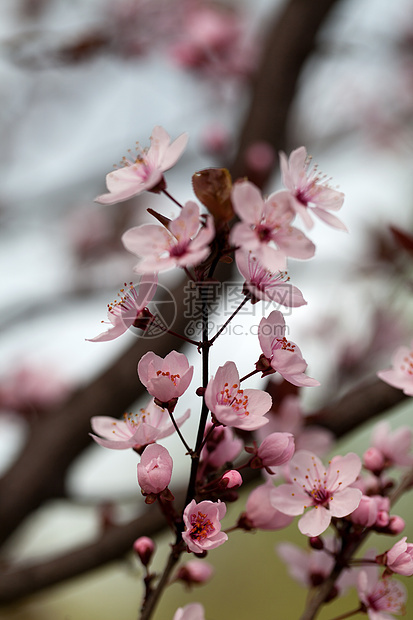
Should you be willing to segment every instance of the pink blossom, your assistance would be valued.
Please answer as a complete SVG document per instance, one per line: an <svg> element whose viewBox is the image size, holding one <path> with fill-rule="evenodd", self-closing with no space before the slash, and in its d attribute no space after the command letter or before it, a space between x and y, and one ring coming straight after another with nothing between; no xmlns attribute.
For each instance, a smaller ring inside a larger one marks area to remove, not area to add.
<svg viewBox="0 0 413 620"><path fill-rule="evenodd" d="M93 342L113 340L124 333L138 321L143 316L142 312L146 306L152 299L156 291L158 279L156 274L146 274L141 277L138 292L131 282L128 286L125 282L125 287L129 287L127 291L122 288L119 295L120 299L108 304L108 316L110 328L97 336L88 340Z"/></svg>
<svg viewBox="0 0 413 620"><path fill-rule="evenodd" d="M180 580L189 585L198 584L202 584L210 580L214 572L214 568L208 563L203 560L193 559L195 560L190 560L184 564L178 569L175 580Z"/></svg>
<svg viewBox="0 0 413 620"><path fill-rule="evenodd" d="M173 620L205 620L204 607L199 603L191 603L182 608L178 608L173 617Z"/></svg>
<svg viewBox="0 0 413 620"><path fill-rule="evenodd" d="M390 520L388 526L388 530L390 534L396 535L400 534L404 529L406 524L403 518L397 515L395 515L390 517Z"/></svg>
<svg viewBox="0 0 413 620"><path fill-rule="evenodd" d="M195 266L201 263L210 253L209 245L215 234L212 216L207 215L205 225L201 224L199 208L195 202L188 201L182 209L179 216L168 224L168 228L153 224L146 224L127 230L122 237L122 241L126 249L140 258L140 262L133 268L136 273L144 273L150 271L158 272L168 270L176 266L181 267Z"/></svg>
<svg viewBox="0 0 413 620"><path fill-rule="evenodd" d="M257 456L260 460L263 467L274 467L282 465L288 462L293 456L295 448L294 436L290 433L283 433L275 432L267 436L260 445L257 451Z"/></svg>
<svg viewBox="0 0 413 620"><path fill-rule="evenodd" d="M221 477L220 485L228 489L237 489L242 485L243 481L241 474L236 470L229 470Z"/></svg>
<svg viewBox="0 0 413 620"><path fill-rule="evenodd" d="M155 549L155 545L153 541L149 537L145 536L141 536L134 542L133 547L134 551L136 552L144 566L148 565L151 559Z"/></svg>
<svg viewBox="0 0 413 620"><path fill-rule="evenodd" d="M285 336L286 327L284 318L280 311L273 310L268 318L263 318L260 322L258 335L264 358L264 363L274 370L279 372L285 379L294 385L299 386L316 386L320 385L318 381L304 374L307 364L303 358L300 350L296 344L287 340Z"/></svg>
<svg viewBox="0 0 413 620"><path fill-rule="evenodd" d="M350 520L355 524L360 525L364 527L369 527L373 526L376 522L378 516L379 510L379 503L377 500L377 496L372 496L362 495L360 502L357 508L352 512L350 516Z"/></svg>
<svg viewBox="0 0 413 620"><path fill-rule="evenodd" d="M165 490L170 482L172 474L173 461L167 449L160 445L156 444L150 444L145 449L142 454L140 462L137 467L138 481L144 495L154 494L158 494Z"/></svg>
<svg viewBox="0 0 413 620"><path fill-rule="evenodd" d="M183 516L185 527L182 537L189 549L195 553L201 553L217 547L224 543L228 538L227 534L221 531L221 519L225 516L226 510L226 506L222 501L214 502L207 500L197 503L193 499L185 509Z"/></svg>
<svg viewBox="0 0 413 620"><path fill-rule="evenodd" d="M138 363L138 374L141 382L147 389L149 393L161 403L166 403L181 396L188 388L192 378L194 368L189 363L185 355L174 351L170 352L164 359L150 351L145 354Z"/></svg>
<svg viewBox="0 0 413 620"><path fill-rule="evenodd" d="M331 226L346 231L345 225L329 211L336 211L340 209L344 200L344 194L330 187L327 178L319 173L316 165L309 173L308 169L310 161L305 147L300 147L292 152L288 160L284 153L280 152L280 159L283 183L290 193L290 203L292 207L301 217L307 228L312 228L313 224L310 211Z"/></svg>
<svg viewBox="0 0 413 620"><path fill-rule="evenodd" d="M208 423L205 432L205 436L208 437L201 454L201 464L217 469L223 466L227 463L232 463L242 450L244 445L242 440L234 436L232 429L228 427L219 426L210 433L212 423Z"/></svg>
<svg viewBox="0 0 413 620"><path fill-rule="evenodd" d="M311 537L319 535L326 530L330 523L332 517L343 517L351 513L359 505L362 493L359 489L349 487L359 475L361 467L361 461L356 454L350 453L343 457L337 456L332 459L327 470L318 457L305 450L296 452L290 463L291 483L281 485L273 490L272 499L273 506L288 515L297 515L302 514L306 508L311 508L300 520L298 524L299 529L303 534Z"/></svg>
<svg viewBox="0 0 413 620"><path fill-rule="evenodd" d="M248 181L241 181L234 184L232 191L232 202L234 210L242 221L236 224L231 231L231 242L245 251L252 251L265 268L271 271L285 270L287 256L303 259L311 258L315 251L315 246L302 232L290 225L294 217L294 213L290 206L290 199L287 192L280 192L272 194L264 201L258 188Z"/></svg>
<svg viewBox="0 0 413 620"><path fill-rule="evenodd" d="M287 515L275 508L272 503L272 494L274 487L271 481L267 481L266 483L258 486L251 492L247 500L245 512L240 518L239 527L243 527L247 529L255 528L265 530L278 530L286 527L292 522L293 517Z"/></svg>
<svg viewBox="0 0 413 620"><path fill-rule="evenodd" d="M413 457L410 452L411 448L413 434L412 429L406 426L401 427L392 432L390 426L387 421L383 421L374 426L372 437L372 446L379 451L384 459L384 467L399 466L408 466L413 464Z"/></svg>
<svg viewBox="0 0 413 620"><path fill-rule="evenodd" d="M162 127L156 126L152 132L150 149L142 149L138 147L135 159L122 158L122 167L109 173L106 178L108 193L98 196L95 200L102 204L113 204L124 201L138 195L144 191L154 189L163 180L163 172L169 169L177 162L186 146L188 137L186 133L180 135L174 142L170 143L170 137Z"/></svg>
<svg viewBox="0 0 413 620"><path fill-rule="evenodd" d="M407 576L413 576L413 543L407 543L407 537L404 537L393 546L386 554L386 565L392 572Z"/></svg>
<svg viewBox="0 0 413 620"><path fill-rule="evenodd" d="M289 279L286 273L281 271L274 273L265 268L251 252L237 251L235 255L237 266L241 274L245 279L245 286L253 296L252 301L253 303L259 300L267 300L272 301L287 307L298 307L306 304L301 292L298 288L288 283Z"/></svg>
<svg viewBox="0 0 413 620"><path fill-rule="evenodd" d="M367 450L366 450L363 456L363 463L365 468L372 472L381 473L385 466L385 459L381 451L374 447L371 447Z"/></svg>
<svg viewBox="0 0 413 620"><path fill-rule="evenodd" d="M168 436L174 433L175 429L166 410L156 405L151 398L145 409L141 408L138 413L134 414L130 413L125 413L122 421L108 416L94 416L91 420L92 430L102 437L91 434L92 437L96 442L104 447L114 449L124 449L133 448L138 451L144 446L151 443ZM179 417L176 422L179 427L187 420L190 414L189 408L183 416Z"/></svg>
<svg viewBox="0 0 413 620"><path fill-rule="evenodd" d="M390 385L396 388L402 389L404 393L409 396L413 396L413 340L410 349L405 346L398 347L395 351L392 357L392 368L377 372L377 376Z"/></svg>
<svg viewBox="0 0 413 620"><path fill-rule="evenodd" d="M378 571L376 567L372 567L361 570L359 574L357 587L360 600L366 607L369 620L390 620L394 617L388 614L393 613L402 616L405 612L405 604L407 597L406 589L403 584L390 578L386 578L378 579Z"/></svg>
<svg viewBox="0 0 413 620"><path fill-rule="evenodd" d="M224 425L247 430L254 430L268 423L268 419L263 416L270 410L272 400L269 394L263 391L255 389L241 389L237 367L234 362L227 362L219 368L215 376L208 383L205 394L205 402L218 421Z"/></svg>

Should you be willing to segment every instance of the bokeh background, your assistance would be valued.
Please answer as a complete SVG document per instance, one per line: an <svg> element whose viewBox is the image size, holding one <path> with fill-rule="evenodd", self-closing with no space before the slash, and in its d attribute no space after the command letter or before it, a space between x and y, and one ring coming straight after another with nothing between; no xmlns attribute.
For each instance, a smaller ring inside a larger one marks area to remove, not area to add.
<svg viewBox="0 0 413 620"><path fill-rule="evenodd" d="M0 8L0 471L3 475L22 459L35 428L41 451L42 435L38 430L70 395L90 384L137 341L131 332L116 341L98 344L86 342L100 331L107 306L124 282L133 278L134 259L121 247L120 236L129 227L150 220L146 208L159 208L166 216L176 213L166 199L148 194L110 208L92 201L105 190L105 176L137 141L146 146L153 127L161 124L174 137L189 132L189 145L179 163L166 174L169 191L182 202L193 198L191 176L203 167L220 166L264 180L268 192L280 189L277 149L290 150L304 144L322 169L347 196L341 215L350 233L337 232L317 222L310 236L317 246L316 258L304 263L292 260L289 272L309 306L296 309L286 318L294 340L298 342L309 364L309 374L322 381L319 390L303 390L303 402L307 412L323 406L389 363L393 348L411 341L411 262L408 253L397 245L391 226L412 232L413 199L413 4L411 0L337 0L328 2L312 45L308 45L293 93L284 112L283 134L276 143L273 130L282 106L271 90L259 96L274 99L274 120L265 112L265 102L257 101L258 86L282 65L289 66L281 51L278 57L267 62L271 39L290 4L297 5L297 20L300 19L300 3L279 0L2 0ZM122 522L146 508L136 483L136 455L87 444L69 467L64 492L51 493L49 499L34 509L4 546L3 566L52 556L80 545L96 536L105 518ZM176 608L194 599L204 603L208 620L221 620L236 615L241 620L252 617L296 619L305 604L305 592L289 578L274 550L276 543L286 538L302 544L295 525L282 532L234 533L230 542L209 555L217 570L209 586L188 593L179 584L170 587L155 616L157 620L171 619ZM137 616L140 568L131 555L0 610L3 620L128 620ZM255 338L221 336L214 347L211 372L227 359L228 347L245 374L260 352ZM368 446L372 422L347 435L337 447L338 452L353 450L360 453ZM187 465L174 437L165 441L175 460L174 484L178 486L187 479ZM403 402L394 412L384 414L393 426L411 424L411 403ZM356 606L356 598L334 602L319 617L325 620ZM265 126L251 139L251 110L263 103ZM160 281L170 290L179 283L179 275L167 273ZM265 308L257 307L244 321L256 326ZM303 24L291 24L289 56ZM165 557L170 540L165 533L156 541ZM409 517L409 498L401 501L396 513ZM239 504L230 506L228 526L235 522L240 510ZM185 427L188 438L196 433L196 413ZM388 541L371 541L382 552ZM24 495L29 490L22 484L14 493ZM130 396L128 408L139 406ZM240 495L243 507L249 490Z"/></svg>

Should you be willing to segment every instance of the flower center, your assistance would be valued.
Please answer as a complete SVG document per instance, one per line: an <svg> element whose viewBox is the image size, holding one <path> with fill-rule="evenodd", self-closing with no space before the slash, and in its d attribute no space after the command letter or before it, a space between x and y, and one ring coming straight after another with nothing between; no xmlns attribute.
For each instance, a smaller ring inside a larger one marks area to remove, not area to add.
<svg viewBox="0 0 413 620"><path fill-rule="evenodd" d="M190 535L193 540L203 540L208 537L208 535L214 531L215 529L211 521L207 518L206 514L199 512L191 515L191 528Z"/></svg>
<svg viewBox="0 0 413 620"><path fill-rule="evenodd" d="M229 406L238 413L242 416L249 416L248 405L248 396L244 394L244 390L239 389L239 383L235 383L230 388L228 383L225 383L223 389L220 393L220 403L224 405Z"/></svg>
<svg viewBox="0 0 413 620"><path fill-rule="evenodd" d="M290 342L284 337L282 338L276 338L276 341L272 348L275 349L279 349L286 350L292 352L294 352L296 346L295 344Z"/></svg>
<svg viewBox="0 0 413 620"><path fill-rule="evenodd" d="M170 372L169 371L163 372L165 371L158 370L156 374L158 377L161 376L165 376L169 378L175 386L177 385L178 381L180 378L180 374L170 374Z"/></svg>
<svg viewBox="0 0 413 620"><path fill-rule="evenodd" d="M405 374L408 376L412 376L413 374L413 351L410 351L408 355L409 356L404 357L402 364L400 366L400 370Z"/></svg>

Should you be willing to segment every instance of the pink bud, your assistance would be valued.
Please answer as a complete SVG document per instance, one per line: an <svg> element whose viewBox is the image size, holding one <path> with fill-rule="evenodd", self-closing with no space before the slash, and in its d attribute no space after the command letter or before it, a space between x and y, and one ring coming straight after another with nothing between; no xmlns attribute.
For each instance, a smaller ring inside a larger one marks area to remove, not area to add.
<svg viewBox="0 0 413 620"><path fill-rule="evenodd" d="M389 514L388 512L384 510L380 510L377 515L375 525L380 528L383 528L388 526L390 519Z"/></svg>
<svg viewBox="0 0 413 620"><path fill-rule="evenodd" d="M363 461L365 468L373 472L380 472L383 470L385 463L385 459L381 451L374 447L370 447L364 454L363 457Z"/></svg>
<svg viewBox="0 0 413 620"><path fill-rule="evenodd" d="M269 467L283 465L291 459L294 453L295 448L294 437L291 433L283 432L274 432L265 438L258 449L257 454L261 461L263 467Z"/></svg>
<svg viewBox="0 0 413 620"><path fill-rule="evenodd" d="M167 449L157 444L151 444L147 446L142 454L141 460L137 467L138 479L139 484L144 494L159 494L167 487L171 480L173 461Z"/></svg>
<svg viewBox="0 0 413 620"><path fill-rule="evenodd" d="M388 528L391 533L395 535L399 534L404 530L405 526L405 522L403 518L399 516L395 515L391 517L390 518L390 522L389 520Z"/></svg>
<svg viewBox="0 0 413 620"><path fill-rule="evenodd" d="M392 572L407 576L413 576L413 544L406 542L408 537L404 537L393 546L386 554L386 565Z"/></svg>
<svg viewBox="0 0 413 620"><path fill-rule="evenodd" d="M223 475L221 479L220 484L224 484L226 489L235 489L241 486L243 480L241 475L238 471L234 470L230 470Z"/></svg>
<svg viewBox="0 0 413 620"><path fill-rule="evenodd" d="M143 536L134 541L133 548L139 557L143 565L146 566L148 565L155 549L155 545L153 541L149 538L145 536Z"/></svg>
<svg viewBox="0 0 413 620"><path fill-rule="evenodd" d="M365 527L370 527L376 523L378 512L378 503L375 497L365 496L367 495L362 495L359 506L351 513L350 518L353 523Z"/></svg>
<svg viewBox="0 0 413 620"><path fill-rule="evenodd" d="M176 580L180 580L185 582L189 585L196 584L202 584L208 581L212 577L214 570L212 566L205 561L197 560L190 560L179 568L176 575Z"/></svg>

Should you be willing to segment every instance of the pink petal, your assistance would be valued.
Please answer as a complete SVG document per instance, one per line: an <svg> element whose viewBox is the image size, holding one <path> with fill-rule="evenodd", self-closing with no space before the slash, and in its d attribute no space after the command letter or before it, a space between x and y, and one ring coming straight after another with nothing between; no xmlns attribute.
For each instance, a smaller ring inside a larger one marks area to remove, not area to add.
<svg viewBox="0 0 413 620"><path fill-rule="evenodd" d="M311 537L318 536L326 530L330 524L331 520L331 513L321 505L310 510L305 514L301 518L298 523L298 527L301 533Z"/></svg>
<svg viewBox="0 0 413 620"><path fill-rule="evenodd" d="M331 515L337 517L342 517L346 516L355 510L359 505L362 495L361 490L349 487L332 495L333 499L329 503L329 507Z"/></svg>

